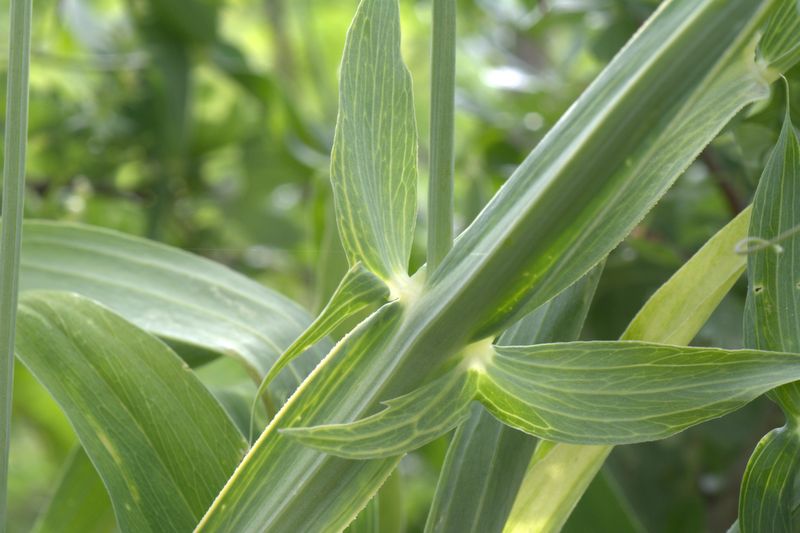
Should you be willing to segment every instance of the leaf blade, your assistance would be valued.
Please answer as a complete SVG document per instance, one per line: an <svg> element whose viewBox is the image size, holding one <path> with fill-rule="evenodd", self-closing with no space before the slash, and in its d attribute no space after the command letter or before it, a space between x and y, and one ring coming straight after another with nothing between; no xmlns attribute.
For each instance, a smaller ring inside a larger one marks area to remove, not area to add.
<svg viewBox="0 0 800 533"><path fill-rule="evenodd" d="M410 74L402 60L400 49L400 21L399 6L397 0L363 0L360 4L348 34L341 69L339 113L332 152L331 173L340 236L351 265L361 262L370 270L386 281L405 278L410 255L416 214L417 134Z"/></svg>
<svg viewBox="0 0 800 533"><path fill-rule="evenodd" d="M124 531L151 531L166 527L184 530L193 528L238 463L247 446L242 436L216 401L178 357L159 341L97 304L76 295L56 293L29 293L22 297L18 332L17 355L58 402L66 413L109 491L120 528Z"/></svg>
<svg viewBox="0 0 800 533"><path fill-rule="evenodd" d="M481 399L490 411L506 423L542 438L574 444L625 444L665 438L689 427L734 411L774 387L791 381L800 375L800 355L774 352L685 347L639 342L604 342L567 343L522 347L496 347L494 356L479 384Z"/></svg>
<svg viewBox="0 0 800 533"><path fill-rule="evenodd" d="M22 247L21 286L22 291L51 290L76 292L102 303L143 329L169 341L236 358L244 362L254 377L261 379L284 350L311 323L308 314L288 299L212 261L166 246L112 231L75 224L27 221ZM326 340L296 361L292 368L282 373L273 385L273 401L280 405L332 345Z"/></svg>
<svg viewBox="0 0 800 533"><path fill-rule="evenodd" d="M800 437L795 429L784 427L768 433L759 443L749 461L743 478L739 504L739 526L741 531L748 532L770 531L777 533L789 533L794 530L793 512L795 508L794 491L795 480L800 472Z"/></svg>

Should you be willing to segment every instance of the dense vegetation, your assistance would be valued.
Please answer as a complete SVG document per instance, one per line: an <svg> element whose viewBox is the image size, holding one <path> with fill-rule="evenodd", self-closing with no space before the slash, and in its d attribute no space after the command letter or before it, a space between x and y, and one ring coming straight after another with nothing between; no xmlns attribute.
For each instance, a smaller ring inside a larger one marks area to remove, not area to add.
<svg viewBox="0 0 800 533"><path fill-rule="evenodd" d="M800 301L800 116L800 4L795 0L371 0L332 2L301 0L44 0L12 0L10 22L0 292L0 346L16 340L6 519L7 531L338 531L727 531L798 531L800 476ZM32 22L29 79L26 23ZM17 240L25 192L21 245Z"/></svg>

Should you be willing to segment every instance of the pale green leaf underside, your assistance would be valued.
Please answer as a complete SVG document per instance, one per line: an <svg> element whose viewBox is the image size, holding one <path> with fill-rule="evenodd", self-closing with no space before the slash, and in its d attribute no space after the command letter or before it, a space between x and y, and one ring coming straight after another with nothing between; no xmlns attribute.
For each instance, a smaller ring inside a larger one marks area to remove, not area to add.
<svg viewBox="0 0 800 533"><path fill-rule="evenodd" d="M189 531L195 526L235 468L247 448L245 440L216 401L180 358L161 342L100 305L77 295L39 292L23 295L20 305L17 338L17 355L62 407L108 490L120 529L125 532L166 531Z"/></svg>
<svg viewBox="0 0 800 533"><path fill-rule="evenodd" d="M34 221L26 223L22 247L21 290L55 290L79 293L102 303L143 329L182 347L193 347L201 351L232 356L245 362L254 377L262 378L287 346L299 336L311 321L309 315L289 299L219 264L177 249L112 231L80 225ZM326 340L305 354L280 375L272 387L273 402L279 405L290 395L331 345Z"/></svg>
<svg viewBox="0 0 800 533"><path fill-rule="evenodd" d="M482 399L493 414L505 422L531 434L550 440L579 444L625 444L666 438L689 427L736 410L772 388L800 377L800 355L746 350L734 351L709 348L682 347L638 342L587 342L521 347L497 347L494 358L479 386Z"/></svg>
<svg viewBox="0 0 800 533"><path fill-rule="evenodd" d="M743 478L739 504L739 528L742 533L791 533L798 530L793 517L796 496L795 488L800 469L800 436L795 429L784 427L768 433L759 443L749 461Z"/></svg>
<svg viewBox="0 0 800 533"><path fill-rule="evenodd" d="M407 395L386 402L386 410L363 420L350 424L329 425L310 428L293 428L282 431L304 444L337 456L352 459L361 459L395 457L422 446L444 434L463 422L469 415L469 405L477 391L477 376L472 372L454 371Z"/></svg>
<svg viewBox="0 0 800 533"><path fill-rule="evenodd" d="M345 321L360 312L375 304L385 302L389 296L389 289L385 283L364 267L361 263L357 263L348 271L328 303L311 325L295 340L279 358L262 382L256 395L257 399L261 397L271 383L285 367L307 350L328 336L337 327Z"/></svg>
<svg viewBox="0 0 800 533"><path fill-rule="evenodd" d="M397 0L362 0L348 34L341 70L339 113L332 154L331 173L340 236L351 265L360 262L384 280L406 276L413 237L417 207L416 189L418 144L411 77L401 58L400 18Z"/></svg>

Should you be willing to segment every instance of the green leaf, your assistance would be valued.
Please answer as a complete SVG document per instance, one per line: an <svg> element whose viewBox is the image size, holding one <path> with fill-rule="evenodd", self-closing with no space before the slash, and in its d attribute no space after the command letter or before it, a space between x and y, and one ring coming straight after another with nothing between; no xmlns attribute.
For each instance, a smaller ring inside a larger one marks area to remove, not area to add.
<svg viewBox="0 0 800 533"><path fill-rule="evenodd" d="M256 394L256 399L261 398L271 383L286 366L311 347L324 339L345 321L377 303L385 302L389 295L389 290L386 284L365 268L358 262L346 274L327 305L316 319L289 347L278 359L262 382Z"/></svg>
<svg viewBox="0 0 800 533"><path fill-rule="evenodd" d="M103 483L82 447L76 446L67 461L60 481L46 509L38 519L32 533L106 533L113 530L116 524L110 499Z"/></svg>
<svg viewBox="0 0 800 533"><path fill-rule="evenodd" d="M287 346L299 336L310 322L309 315L288 299L214 262L170 247L107 230L78 225L37 222L26 222L22 250L21 290L55 290L79 293L100 302L143 329L181 347L181 352L200 352L202 357L193 362L205 362L219 354L231 356L245 363L253 376L259 382ZM326 341L306 353L281 374L272 387L273 402L279 406L296 388L331 345Z"/></svg>
<svg viewBox="0 0 800 533"><path fill-rule="evenodd" d="M736 253L736 247L747 234L753 208L748 207L708 241L694 256L663 285L658 289L637 314L621 337L625 340L640 340L679 345L689 344L717 307L719 303L745 271L747 259L744 255Z"/></svg>
<svg viewBox="0 0 800 533"><path fill-rule="evenodd" d="M480 398L489 411L508 424L542 438L577 444L625 444L666 438L689 427L734 411L772 388L792 381L800 376L800 354L687 347L628 341L624 342L583 342L521 347L496 347L494 355L479 383Z"/></svg>
<svg viewBox="0 0 800 533"><path fill-rule="evenodd" d="M800 61L800 18L800 8L797 0L780 0L777 4L766 28L763 36L759 44L759 54L763 61L778 72L786 72Z"/></svg>
<svg viewBox="0 0 800 533"><path fill-rule="evenodd" d="M555 532L561 531L562 527L589 485L602 466L612 448L608 446L588 446L542 441L536 451L508 519L504 532L526 533Z"/></svg>
<svg viewBox="0 0 800 533"><path fill-rule="evenodd" d="M502 531L517 494L537 442L535 438L503 424L479 407L475 407L468 422L459 427L450 444L426 525L426 532L472 532L489 533ZM555 298L521 320L504 333L498 341L500 345L520 345L574 340L578 338L603 269L602 265Z"/></svg>
<svg viewBox="0 0 800 533"><path fill-rule="evenodd" d="M744 329L746 346L764 350L800 352L800 265L796 259L800 254L800 210L800 142L792 124L787 103L786 117L780 136L761 177L754 201L753 214L748 241L748 292L745 310ZM790 420L790 430L775 430L764 438L749 461L740 493L740 527L743 532L772 531L792 531L794 480L800 469L796 456L800 444L796 432L797 422L800 418L800 385L794 383L778 389L772 393Z"/></svg>
<svg viewBox="0 0 800 533"><path fill-rule="evenodd" d="M751 348L774 351L800 352L800 263L797 259L800 255L800 195L800 142L792 125L787 108L786 120L777 144L765 166L754 201L753 214L749 232L748 289L744 322L745 345ZM793 385L775 392L788 416L800 417L800 387Z"/></svg>
<svg viewBox="0 0 800 533"><path fill-rule="evenodd" d="M23 296L20 305L17 344L17 355L62 407L108 490L120 528L124 531L187 531L193 528L238 464L247 447L245 440L217 402L181 360L162 343L110 311L80 296L60 293L31 293Z"/></svg>
<svg viewBox="0 0 800 533"><path fill-rule="evenodd" d="M360 4L347 37L341 69L339 112L332 155L331 172L340 236L351 265L361 262L370 270L386 281L405 278L412 244L417 206L416 190L418 145L411 77L401 58L400 18L397 0L363 0Z"/></svg>
<svg viewBox="0 0 800 533"><path fill-rule="evenodd" d="M721 230L655 293L636 316L622 336L623 340L640 340L663 343L688 344L702 327L745 269L746 257L736 253L735 246L746 237L751 213L749 207ZM613 448L609 446L578 446L570 444L555 444L552 453L543 458L538 465L532 465L525 478L509 518L506 532L530 533L530 524L539 524L534 531L549 532L559 531ZM549 483L550 478L556 474L559 478L553 483ZM540 521L542 516L548 517L546 521Z"/></svg>
<svg viewBox="0 0 800 533"><path fill-rule="evenodd" d="M306 445L337 456L352 459L366 459L395 457L418 448L451 430L469 417L469 404L476 394L476 373L455 369L444 376L409 394L386 402L386 409L368 418L349 424L332 424L307 428L289 428L282 432Z"/></svg>
<svg viewBox="0 0 800 533"><path fill-rule="evenodd" d="M739 528L743 533L754 532L789 533L797 530L792 514L795 508L795 487L800 471L800 436L795 428L784 427L772 431L760 441L749 461L743 478L739 504Z"/></svg>

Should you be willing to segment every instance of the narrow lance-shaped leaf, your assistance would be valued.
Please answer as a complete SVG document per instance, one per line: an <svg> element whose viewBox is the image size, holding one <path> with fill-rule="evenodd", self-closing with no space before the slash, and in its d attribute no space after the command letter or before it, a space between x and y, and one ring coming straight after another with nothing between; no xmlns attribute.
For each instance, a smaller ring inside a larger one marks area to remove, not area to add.
<svg viewBox="0 0 800 533"><path fill-rule="evenodd" d="M341 70L339 113L332 154L331 172L340 236L351 265L360 262L384 280L402 279L406 277L414 230L417 207L417 160L418 146L411 78L401 58L400 17L397 0L364 0L360 4L348 34Z"/></svg>
<svg viewBox="0 0 800 533"><path fill-rule="evenodd" d="M125 532L162 531L187 531L193 528L239 462L247 447L245 440L213 397L179 358L163 343L90 300L74 295L59 293L30 293L21 298L16 354L59 403L69 418L83 446L104 482L111 498L119 527Z"/></svg>
<svg viewBox="0 0 800 533"><path fill-rule="evenodd" d="M745 344L749 347L766 350L800 352L800 142L791 121L787 98L787 111L783 129L761 177L754 201L753 213L747 245L748 257L748 291L744 322ZM788 427L773 431L764 438L749 461L741 487L739 506L739 525L743 533L770 531L788 533L795 530L793 522L793 501L796 496L796 480L800 474L798 425L800 421L800 385L794 383L775 390L772 394L787 415Z"/></svg>
<svg viewBox="0 0 800 533"><path fill-rule="evenodd" d="M753 532L790 533L797 530L798 524L793 515L796 508L796 489L798 473L800 469L800 435L795 427L784 427L768 433L759 443L749 460L742 482L739 509L739 529L743 532Z"/></svg>
<svg viewBox="0 0 800 533"><path fill-rule="evenodd" d="M722 229L651 297L631 323L622 337L624 339L676 344L688 344L701 328L746 268L746 258L735 251L736 244L746 237L751 213L749 207ZM559 443L553 445L552 450L531 467L526 475L504 531L508 533L553 532L559 531L611 451L613 446L585 446Z"/></svg>
<svg viewBox="0 0 800 533"><path fill-rule="evenodd" d="M537 306L574 283L614 247L725 124L742 106L768 95L767 82L753 59L754 40L775 0L733 0L722 3L715 0L675 0L664 4L544 141L466 235L462 236L416 300L405 305L391 304L359 328L359 337L349 336L306 380L261 436L200 524L200 530L209 531L270 527L289 530L344 527L390 473L398 460L349 461L314 451L279 433L280 429L350 422L377 412L381 402L413 391L433 377L432 373L483 331L495 332L530 305ZM383 324L389 313L398 313L393 326L378 333L364 331ZM533 299L524 298L533 285L539 289ZM305 503L310 499L318 503L312 511Z"/></svg>
<svg viewBox="0 0 800 533"><path fill-rule="evenodd" d="M461 423L469 416L469 405L477 390L477 376L475 372L455 369L444 376L409 394L386 402L386 409L375 415L354 423L325 425L311 428L293 428L282 431L304 444L337 456L352 459L363 459L393 457L403 454L420 447L448 432Z"/></svg>
<svg viewBox="0 0 800 533"><path fill-rule="evenodd" d="M483 533L501 532L508 517L536 445L538 439L503 424L480 407L476 405L468 422L461 425L451 441L426 524L426 532ZM576 340L580 333L603 269L601 265L564 292L521 320L504 333L497 342L501 345L517 345Z"/></svg>
<svg viewBox="0 0 800 533"><path fill-rule="evenodd" d="M793 126L787 109L786 119L778 142L767 163L755 197L748 241L748 295L746 303L744 326L745 345L752 348L775 351L800 352L800 142ZM800 417L800 387L792 386L777 392L779 400L790 416Z"/></svg>
<svg viewBox="0 0 800 533"><path fill-rule="evenodd" d="M315 320L289 347L278 359L263 380L256 394L255 401L259 400L266 392L269 386L285 367L311 347L327 337L336 328L345 321L377 303L385 302L389 295L389 290L385 283L359 263L349 270L326 306Z"/></svg>
<svg viewBox="0 0 800 533"><path fill-rule="evenodd" d="M309 315L289 299L219 264L177 249L112 231L81 225L33 221L26 223L22 247L21 290L55 290L79 293L102 303L143 329L179 347L181 354L198 355L186 358L191 362L203 363L220 354L233 357L245 363L252 376L260 381L284 350L311 322ZM280 406L332 345L325 340L291 364L273 383L270 396L274 405Z"/></svg>
<svg viewBox="0 0 800 533"><path fill-rule="evenodd" d="M746 350L734 351L709 348L681 347L629 341L569 343L526 347L496 347L494 356L479 384L481 398L491 412L508 424L545 439L578 444L624 444L662 439L695 425L737 410L771 388L790 382L800 376L800 354Z"/></svg>

